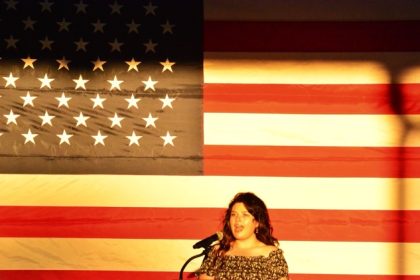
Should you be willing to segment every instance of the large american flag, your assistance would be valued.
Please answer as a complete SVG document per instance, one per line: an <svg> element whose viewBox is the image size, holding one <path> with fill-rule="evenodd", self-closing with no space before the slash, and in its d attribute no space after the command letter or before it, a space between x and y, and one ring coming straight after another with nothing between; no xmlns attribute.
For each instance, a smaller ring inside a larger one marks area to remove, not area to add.
<svg viewBox="0 0 420 280"><path fill-rule="evenodd" d="M0 25L2 32L0 72L4 85L0 92L2 173L0 177L0 279L178 279L178 272L185 261L198 252L190 248L194 242L218 231L226 203L239 191L253 191L267 203L275 230L288 262L292 279L420 279L420 159L419 154L420 38L419 3L415 1L293 1L209 0L204 3L204 26L202 30L201 4L196 1L81 1L3 1ZM188 265L184 279L201 264L198 260ZM80 18L89 18L84 26L72 29ZM100 107L94 101L97 95L107 100ZM67 106L59 103L63 92L69 99ZM54 41L50 50L41 48L48 40ZM63 44L63 54L54 49L55 44ZM124 43L120 51L112 50L118 43ZM71 60L67 70L60 62ZM89 117L84 126L80 113ZM69 22L69 32L59 28ZM86 41L86 51L76 49ZM47 27L36 29L45 19ZM106 60L101 70L94 68ZM17 19L15 26L5 23Z"/></svg>

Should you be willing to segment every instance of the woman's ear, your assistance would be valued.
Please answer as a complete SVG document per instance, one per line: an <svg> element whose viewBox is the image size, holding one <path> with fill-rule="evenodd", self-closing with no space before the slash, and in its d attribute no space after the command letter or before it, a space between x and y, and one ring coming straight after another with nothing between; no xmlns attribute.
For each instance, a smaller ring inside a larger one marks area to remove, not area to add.
<svg viewBox="0 0 420 280"><path fill-rule="evenodd" d="M255 231L257 234L258 230L260 223L255 220Z"/></svg>

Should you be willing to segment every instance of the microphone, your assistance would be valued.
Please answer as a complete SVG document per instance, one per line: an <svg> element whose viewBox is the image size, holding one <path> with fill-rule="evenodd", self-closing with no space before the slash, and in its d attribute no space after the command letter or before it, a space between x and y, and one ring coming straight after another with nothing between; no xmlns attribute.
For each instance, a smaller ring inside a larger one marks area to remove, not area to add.
<svg viewBox="0 0 420 280"><path fill-rule="evenodd" d="M203 248L207 248L208 247L214 242L222 239L223 237L223 233L221 232L216 232L216 233L198 242L193 245L193 249Z"/></svg>

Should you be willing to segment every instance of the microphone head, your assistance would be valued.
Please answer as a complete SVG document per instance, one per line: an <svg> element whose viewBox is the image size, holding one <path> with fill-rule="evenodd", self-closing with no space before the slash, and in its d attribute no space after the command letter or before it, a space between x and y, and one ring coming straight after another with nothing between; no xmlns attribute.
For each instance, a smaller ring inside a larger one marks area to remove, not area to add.
<svg viewBox="0 0 420 280"><path fill-rule="evenodd" d="M216 241L220 241L223 237L223 233L221 232L217 232L212 235L194 244L193 247L194 249L201 248L201 247L206 248L210 247L212 243Z"/></svg>

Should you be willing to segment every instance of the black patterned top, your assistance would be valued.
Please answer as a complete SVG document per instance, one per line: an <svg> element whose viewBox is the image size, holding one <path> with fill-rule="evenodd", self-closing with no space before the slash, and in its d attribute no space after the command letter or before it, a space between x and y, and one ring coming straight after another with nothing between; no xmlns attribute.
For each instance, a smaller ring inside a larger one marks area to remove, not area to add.
<svg viewBox="0 0 420 280"><path fill-rule="evenodd" d="M288 279L288 266L281 249L274 250L267 256L239 256L229 255L217 256L217 253L213 247L213 250L209 253L207 257L203 262L197 274L206 274L215 278L215 280L273 280Z"/></svg>

